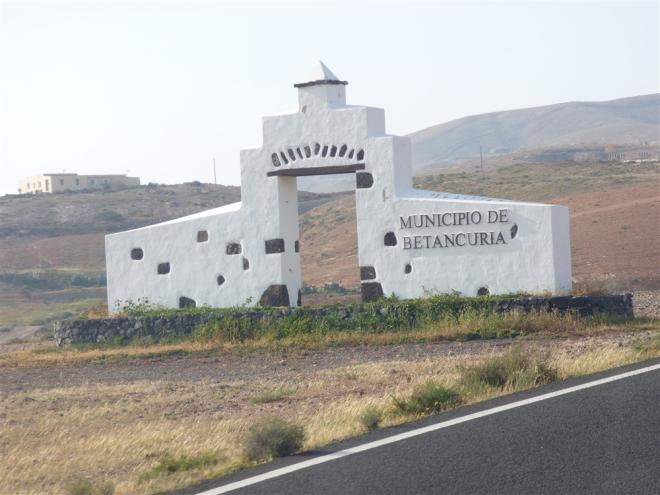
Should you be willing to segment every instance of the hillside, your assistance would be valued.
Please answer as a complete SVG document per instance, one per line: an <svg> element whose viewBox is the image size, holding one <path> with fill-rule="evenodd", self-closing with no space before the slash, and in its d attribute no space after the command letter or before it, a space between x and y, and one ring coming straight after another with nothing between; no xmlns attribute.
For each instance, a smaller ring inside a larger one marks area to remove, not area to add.
<svg viewBox="0 0 660 495"><path fill-rule="evenodd" d="M188 214L238 199L240 191L236 188L203 184L149 187L114 193L86 193L0 198L1 231L0 240L0 328L41 322L74 314L105 299L103 234ZM652 226L660 225L660 163L603 163L521 164L479 173L457 173L418 177L415 181L417 187L434 190L564 204L571 209L572 244L574 278L578 287L595 286L616 290L660 287L660 277L654 267L660 266L660 231ZM319 287L333 283L352 289L359 287L354 194L319 195L300 193L301 256L304 285ZM337 300L342 294L306 294L302 300L307 303Z"/></svg>
<svg viewBox="0 0 660 495"><path fill-rule="evenodd" d="M493 150L500 150L507 153L527 149L574 145L582 143L592 145L628 144L637 145L645 141L658 147L660 137L660 93L599 102L572 102L470 116L433 126L410 134L413 146L413 165L416 170L446 166L453 160L479 157L480 144L486 154Z"/></svg>
<svg viewBox="0 0 660 495"><path fill-rule="evenodd" d="M568 206L570 210L573 272L576 287L604 288L608 290L629 290L643 288L660 288L660 275L656 269L660 262L660 185L660 163L639 164L602 163L590 164L543 164L517 165L481 173L459 173L416 178L417 187L434 190L506 198L527 201L540 201ZM304 283L318 286L335 281L347 287L360 287L357 253L357 228L355 220L355 202L353 196L345 196L311 210L302 216L301 252Z"/></svg>

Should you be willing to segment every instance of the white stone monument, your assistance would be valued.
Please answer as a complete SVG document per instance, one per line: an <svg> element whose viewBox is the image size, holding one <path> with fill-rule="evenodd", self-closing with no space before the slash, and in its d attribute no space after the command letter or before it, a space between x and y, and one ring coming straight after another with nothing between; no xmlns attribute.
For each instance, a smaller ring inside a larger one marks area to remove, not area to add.
<svg viewBox="0 0 660 495"><path fill-rule="evenodd" d="M432 294L458 292L467 296L521 292L558 294L571 290L571 269L568 208L564 207L413 189L410 139L386 134L383 109L346 105L345 83L320 62L306 82L297 84L299 107L296 113L263 118L263 146L241 151L242 201L151 226L105 236L109 308L115 310L127 303L143 300L166 307L202 306L227 307L241 305L300 305L301 278L297 194L297 176L350 173L356 176L356 207L360 271L364 301L394 294L401 298L414 298Z"/></svg>

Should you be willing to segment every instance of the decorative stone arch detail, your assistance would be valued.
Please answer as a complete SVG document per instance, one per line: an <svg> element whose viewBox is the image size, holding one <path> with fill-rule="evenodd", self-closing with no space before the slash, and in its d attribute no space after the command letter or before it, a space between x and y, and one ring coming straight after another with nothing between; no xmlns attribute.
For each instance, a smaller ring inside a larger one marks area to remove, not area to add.
<svg viewBox="0 0 660 495"><path fill-rule="evenodd" d="M356 154L355 148L351 148L346 144L336 145L338 144L320 144L318 141L313 143L299 146L292 146L280 151L276 151L271 154L271 162L274 167L279 167L283 165L287 165L291 162L310 159L319 157L331 159L344 158L353 159L355 155L358 161L363 161L365 153L363 149L359 149Z"/></svg>

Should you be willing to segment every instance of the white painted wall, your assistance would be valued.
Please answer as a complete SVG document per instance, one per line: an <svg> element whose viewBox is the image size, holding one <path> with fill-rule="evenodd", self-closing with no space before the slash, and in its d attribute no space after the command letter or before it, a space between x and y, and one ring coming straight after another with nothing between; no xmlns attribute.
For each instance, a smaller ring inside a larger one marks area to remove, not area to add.
<svg viewBox="0 0 660 495"><path fill-rule="evenodd" d="M345 86L322 64L311 77L311 81L335 81L299 87L299 112L263 118L263 146L241 152L242 202L148 227L106 236L106 250L109 308L114 309L128 302L143 299L168 307L177 307L182 296L195 300L196 304L222 307L257 303L270 285L286 284L291 305L295 305L301 284L300 256L293 248L299 237L296 177L267 177L267 172L364 163L365 171L373 175L373 186L356 189L359 265L374 267L377 277L364 283L379 283L384 294L407 298L455 291L474 296L481 287L493 294L524 291L559 293L571 290L571 269L568 214L566 207L413 190L410 139L385 134L384 110L345 104ZM483 218L498 210L507 210L507 222L454 227L401 228L401 217L459 212L480 212ZM483 232L502 233L501 244L414 249L414 236L460 234ZM265 253L265 240L284 238L285 252L272 254ZM241 243L241 255L225 254L228 242ZM396 246L384 246L384 236L392 231L398 240ZM157 265L169 261L170 274L157 275ZM132 248L142 248L144 255L141 260L130 259ZM207 230L208 242L197 242L197 231ZM405 249L405 236L411 237L411 249ZM223 285L216 284L219 274L226 278ZM277 153L279 166L273 165L272 154ZM518 228L515 238L510 235L513 224ZM249 260L249 269L243 269L243 258ZM342 145L347 147L344 157L339 156ZM336 156L330 157L332 145L336 147ZM412 271L404 273L408 263ZM316 143L321 151L315 155ZM323 147L329 147L324 158Z"/></svg>

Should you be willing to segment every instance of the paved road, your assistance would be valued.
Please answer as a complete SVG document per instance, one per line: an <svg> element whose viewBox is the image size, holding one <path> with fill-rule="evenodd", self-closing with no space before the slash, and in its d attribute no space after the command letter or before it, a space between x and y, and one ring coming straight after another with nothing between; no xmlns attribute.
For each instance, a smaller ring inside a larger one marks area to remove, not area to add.
<svg viewBox="0 0 660 495"><path fill-rule="evenodd" d="M483 417L297 471L233 491L237 494L491 494L660 494L660 369ZM660 362L654 361L546 387L535 391L466 408L401 427L383 430L333 446L323 451L279 460L266 466L244 471L183 493L197 493L325 454L352 447L424 426L579 384Z"/></svg>

